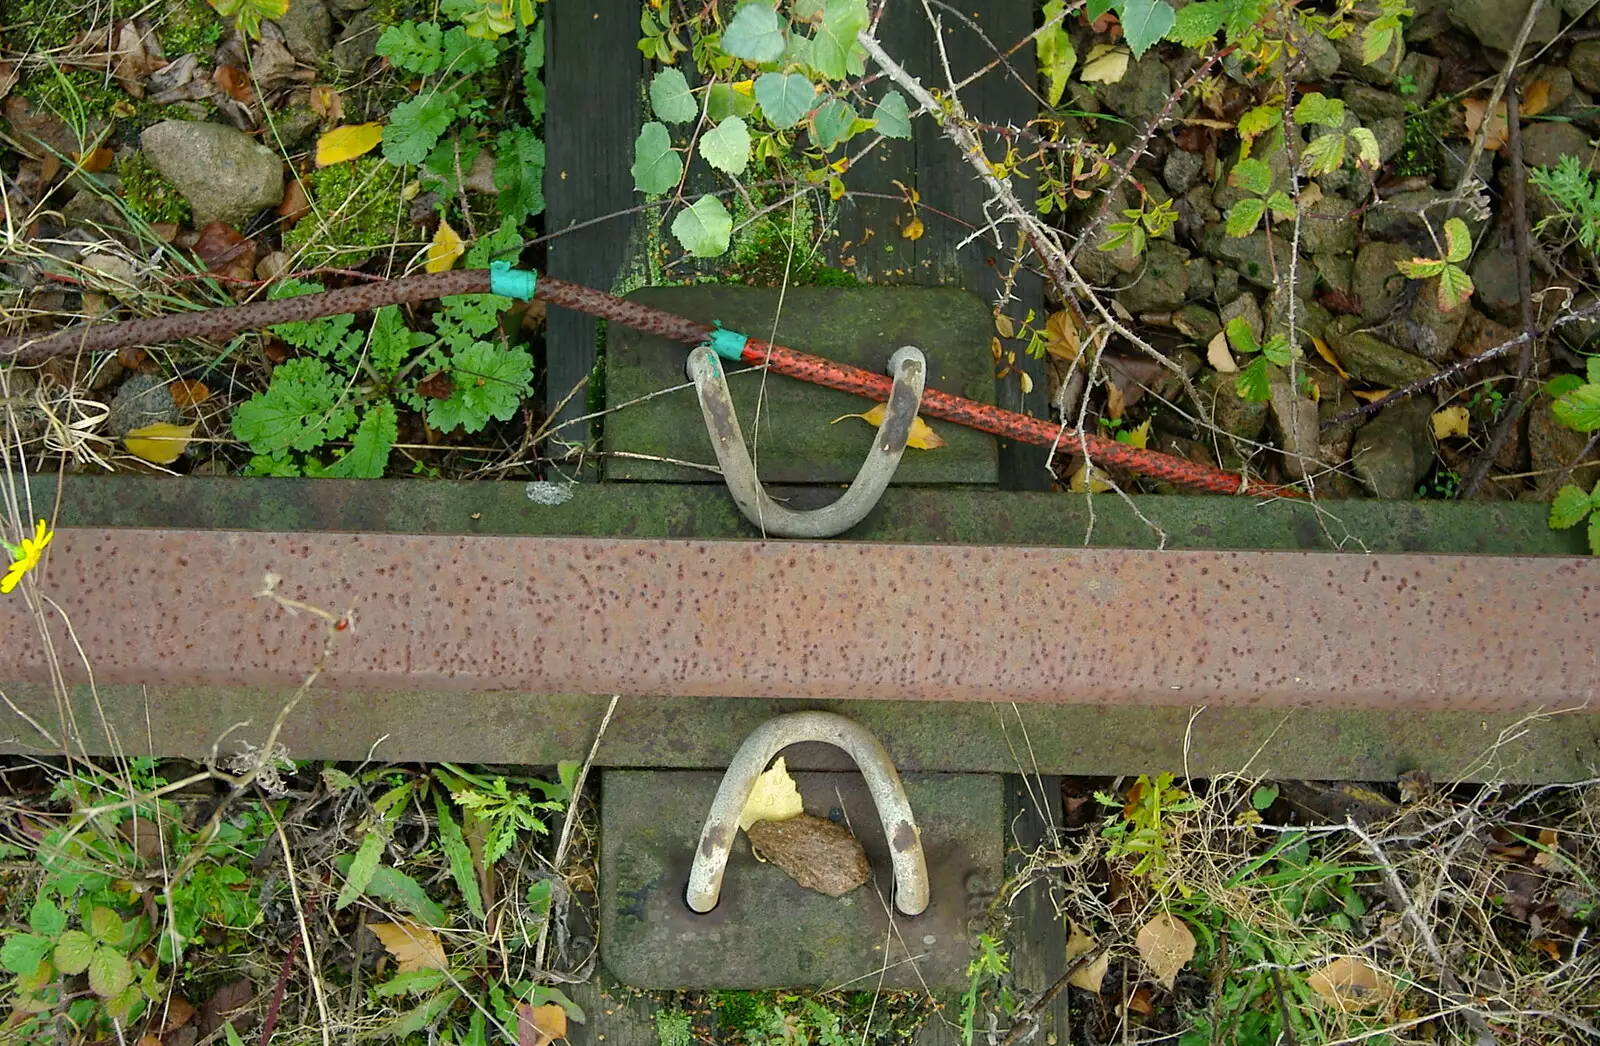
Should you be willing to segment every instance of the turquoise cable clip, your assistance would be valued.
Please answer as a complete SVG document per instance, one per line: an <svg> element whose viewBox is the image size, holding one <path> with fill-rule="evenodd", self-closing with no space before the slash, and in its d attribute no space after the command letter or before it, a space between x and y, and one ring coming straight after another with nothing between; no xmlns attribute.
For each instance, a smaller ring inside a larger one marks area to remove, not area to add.
<svg viewBox="0 0 1600 1046"><path fill-rule="evenodd" d="M531 301L535 295L537 284L537 275L536 271L513 269L507 261L492 261L490 265L491 281L491 293L524 301Z"/></svg>
<svg viewBox="0 0 1600 1046"><path fill-rule="evenodd" d="M708 336L706 343L718 356L724 359L737 362L742 360L742 354L748 342L748 336L722 327L719 321L715 321L715 327Z"/></svg>

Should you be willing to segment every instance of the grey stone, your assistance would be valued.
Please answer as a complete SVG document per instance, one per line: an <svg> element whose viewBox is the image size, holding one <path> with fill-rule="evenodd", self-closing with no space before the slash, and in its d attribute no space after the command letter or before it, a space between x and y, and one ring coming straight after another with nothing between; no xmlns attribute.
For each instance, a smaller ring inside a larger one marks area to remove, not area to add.
<svg viewBox="0 0 1600 1046"><path fill-rule="evenodd" d="M1203 155L1180 149L1174 149L1169 154L1163 166L1163 178L1169 190L1175 195L1181 195L1185 193L1197 183L1203 173L1205 161Z"/></svg>
<svg viewBox="0 0 1600 1046"><path fill-rule="evenodd" d="M1126 73L1118 83L1098 85L1096 95L1103 106L1134 125L1135 130L1140 130L1162 110L1171 92L1171 74L1159 48L1148 50L1142 59L1130 63Z"/></svg>
<svg viewBox="0 0 1600 1046"><path fill-rule="evenodd" d="M1368 126L1378 144L1380 162L1387 163L1399 154L1404 145L1405 133L1405 121L1401 118L1384 117L1373 120Z"/></svg>
<svg viewBox="0 0 1600 1046"><path fill-rule="evenodd" d="M349 21L330 50L330 57L336 68L346 75L354 76L362 72L375 54L376 43L381 29L371 11L363 9L357 12Z"/></svg>
<svg viewBox="0 0 1600 1046"><path fill-rule="evenodd" d="M241 227L264 208L277 207L284 195L283 162L278 155L235 129L214 123L168 120L146 128L141 135L142 149L153 167L176 187L193 208L196 225L202 226L212 221L223 221Z"/></svg>
<svg viewBox="0 0 1600 1046"><path fill-rule="evenodd" d="M1470 143L1446 141L1439 152L1439 163L1437 171L1439 184L1452 189L1460 182L1470 151ZM1491 184L1494 176L1495 154L1486 150L1479 156L1474 169L1475 176L1486 185Z"/></svg>
<svg viewBox="0 0 1600 1046"><path fill-rule="evenodd" d="M1356 330L1351 317L1338 317L1326 328L1326 339L1330 347L1345 368L1352 376L1375 386L1395 388L1431 377L1438 369L1426 360L1391 345L1370 334Z"/></svg>
<svg viewBox="0 0 1600 1046"><path fill-rule="evenodd" d="M1561 325L1557 330L1563 342L1576 351L1583 352L1593 352L1595 348L1595 340L1600 334L1600 319L1589 319ZM1579 311L1600 303L1600 295L1590 292L1585 292L1573 300L1572 311Z"/></svg>
<svg viewBox="0 0 1600 1046"><path fill-rule="evenodd" d="M1139 278L1130 286L1116 293L1117 300L1132 313L1172 311L1182 305L1188 298L1189 280L1187 268L1188 252L1163 240L1154 240L1147 245Z"/></svg>
<svg viewBox="0 0 1600 1046"><path fill-rule="evenodd" d="M1188 289L1187 298L1192 301L1209 299L1215 292L1215 265L1209 258L1197 257L1185 262L1188 275Z"/></svg>
<svg viewBox="0 0 1600 1046"><path fill-rule="evenodd" d="M1173 318L1174 326L1178 331L1199 344L1206 345L1222 328L1219 316L1211 310L1199 304L1190 304L1176 311Z"/></svg>
<svg viewBox="0 0 1600 1046"><path fill-rule="evenodd" d="M1268 404L1264 402L1254 402L1246 400L1238 394L1236 387L1236 375L1210 372L1207 377L1213 421L1219 430L1229 435L1246 440L1258 440L1267 422Z"/></svg>
<svg viewBox="0 0 1600 1046"><path fill-rule="evenodd" d="M1220 315L1221 323L1225 329L1235 319L1242 319L1258 343L1263 340L1264 320L1256 297L1249 293L1244 293L1222 307Z"/></svg>
<svg viewBox="0 0 1600 1046"><path fill-rule="evenodd" d="M1564 156L1575 156L1593 170L1596 166L1596 152L1587 133L1570 123L1551 121L1533 121L1523 127L1522 144L1525 164L1529 166L1556 166Z"/></svg>
<svg viewBox="0 0 1600 1046"><path fill-rule="evenodd" d="M46 416L35 405L35 392L39 380L28 370L12 367L7 375L9 397L7 401L11 418L15 418L15 431L11 430L10 426L0 430L0 447L6 446L14 437L24 448L42 436L46 426Z"/></svg>
<svg viewBox="0 0 1600 1046"><path fill-rule="evenodd" d="M314 67L320 64L331 46L332 20L323 0L291 0L284 15L274 20L283 34L285 46L297 61Z"/></svg>
<svg viewBox="0 0 1600 1046"><path fill-rule="evenodd" d="M1426 359L1435 361L1448 360L1471 310L1462 304L1446 311L1441 307L1438 297L1436 279L1424 281L1403 322L1395 326L1395 336L1400 346Z"/></svg>
<svg viewBox="0 0 1600 1046"><path fill-rule="evenodd" d="M1406 26L1405 35L1408 43L1417 43L1430 40L1444 33L1450 32L1452 28L1448 15L1448 7L1454 0L1412 0L1408 5L1413 11L1412 18Z"/></svg>
<svg viewBox="0 0 1600 1046"><path fill-rule="evenodd" d="M1295 308L1295 334L1294 343L1303 350L1311 348L1311 337L1324 337L1332 317L1328 310L1315 300L1297 301ZM1275 288L1268 299L1264 314L1267 337L1288 333L1287 296L1282 288Z"/></svg>
<svg viewBox="0 0 1600 1046"><path fill-rule="evenodd" d="M82 190L73 196L62 209L62 219L68 226L83 229L96 229L105 231L125 240L133 234L129 221L115 205L97 193Z"/></svg>
<svg viewBox="0 0 1600 1046"><path fill-rule="evenodd" d="M1472 33L1484 46L1503 53L1508 51L1518 37L1533 0L1454 0L1448 6L1448 18L1457 28ZM1536 17L1527 41L1530 46L1547 43L1554 39L1559 27L1559 17L1556 5L1546 2Z"/></svg>
<svg viewBox="0 0 1600 1046"><path fill-rule="evenodd" d="M1354 208L1350 201L1336 194L1326 193L1310 206L1301 208L1300 245L1302 252L1311 255L1322 253L1348 253L1355 249L1360 230L1357 219L1351 216Z"/></svg>
<svg viewBox="0 0 1600 1046"><path fill-rule="evenodd" d="M1285 473L1295 480L1304 480L1308 473L1319 472L1319 419L1317 403L1299 394L1291 387L1287 373L1279 372L1273 376L1270 385L1270 414L1278 443Z"/></svg>
<svg viewBox="0 0 1600 1046"><path fill-rule="evenodd" d="M1389 117L1404 118L1407 99L1394 93L1358 83L1351 83L1344 88L1342 98L1349 110L1361 120L1366 121Z"/></svg>
<svg viewBox="0 0 1600 1046"><path fill-rule="evenodd" d="M1269 233L1260 230L1244 238L1228 237L1222 225L1212 225L1206 229L1202 241L1207 255L1227 262L1237 268L1243 279L1257 286L1269 289L1281 278L1286 280L1290 251L1289 242L1277 234L1271 234L1271 256L1269 257ZM1309 293L1312 280L1305 267L1300 267L1297 291L1303 296Z"/></svg>
<svg viewBox="0 0 1600 1046"><path fill-rule="evenodd" d="M100 277L93 281L95 288L119 299L126 299L137 296L143 281L132 263L120 255L101 252L85 254L82 260L83 267Z"/></svg>
<svg viewBox="0 0 1600 1046"><path fill-rule="evenodd" d="M1241 280L1238 271L1226 265L1218 265L1215 270L1213 300L1221 305L1231 301L1240 293Z"/></svg>
<svg viewBox="0 0 1600 1046"><path fill-rule="evenodd" d="M1433 408L1432 400L1424 396L1399 403L1382 411L1356 433L1352 449L1352 466L1358 478L1377 497L1398 500L1414 498L1416 487L1434 465L1434 453L1430 419Z"/></svg>
<svg viewBox="0 0 1600 1046"><path fill-rule="evenodd" d="M1592 459L1563 479L1561 472L1578 460L1588 442L1589 434L1580 433L1560 423L1551 412L1552 399L1540 394L1529 407L1527 431L1531 471L1543 474L1534 493L1538 500L1552 500L1561 484L1572 483L1591 491L1600 475L1600 461Z"/></svg>
<svg viewBox="0 0 1600 1046"><path fill-rule="evenodd" d="M294 151L309 145L319 130L321 121L317 114L307 107L295 107L279 115L275 121L275 129L286 150Z"/></svg>
<svg viewBox="0 0 1600 1046"><path fill-rule="evenodd" d="M1397 270L1397 262L1409 260L1415 256L1415 252L1402 244L1377 242L1364 245L1356 256L1352 274L1352 293L1359 299L1362 319L1369 323L1376 322L1387 316L1398 303L1406 285L1406 278Z"/></svg>
<svg viewBox="0 0 1600 1046"><path fill-rule="evenodd" d="M1474 301L1479 308L1497 318L1507 320L1520 314L1520 297L1517 260L1514 252L1509 248L1489 247L1480 251L1472 263L1470 271L1474 284Z"/></svg>
<svg viewBox="0 0 1600 1046"><path fill-rule="evenodd" d="M333 9L346 14L365 10L371 6L372 0L329 0L329 6Z"/></svg>
<svg viewBox="0 0 1600 1046"><path fill-rule="evenodd" d="M121 439L131 430L159 422L178 423L183 420L181 411L176 407L166 382L156 375L134 374L124 381L110 405L106 425L106 434L113 439Z"/></svg>
<svg viewBox="0 0 1600 1046"><path fill-rule="evenodd" d="M1412 85L1415 89L1414 93L1402 97L1402 101L1421 105L1431 98L1437 86L1441 65L1440 60L1434 56L1411 51L1402 62L1399 71L1399 78L1402 83L1409 77Z"/></svg>
<svg viewBox="0 0 1600 1046"><path fill-rule="evenodd" d="M1390 240L1409 240L1426 253L1432 251L1432 241L1428 234L1428 228L1441 230L1452 191L1431 188L1393 195L1369 208L1363 220L1363 231L1369 239ZM1457 215L1464 220L1475 243L1486 223L1464 210Z"/></svg>
<svg viewBox="0 0 1600 1046"><path fill-rule="evenodd" d="M1313 256L1312 263L1318 277L1332 289L1348 295L1353 292L1353 278L1354 258L1347 254L1335 255L1320 253Z"/></svg>
<svg viewBox="0 0 1600 1046"><path fill-rule="evenodd" d="M1568 68L1576 84L1591 93L1600 91L1600 39L1583 40L1574 45L1568 59Z"/></svg>
<svg viewBox="0 0 1600 1046"><path fill-rule="evenodd" d="M1329 80L1337 74L1340 68L1341 58L1338 50L1333 43L1320 34L1309 34L1301 40L1302 51L1313 79L1321 81Z"/></svg>

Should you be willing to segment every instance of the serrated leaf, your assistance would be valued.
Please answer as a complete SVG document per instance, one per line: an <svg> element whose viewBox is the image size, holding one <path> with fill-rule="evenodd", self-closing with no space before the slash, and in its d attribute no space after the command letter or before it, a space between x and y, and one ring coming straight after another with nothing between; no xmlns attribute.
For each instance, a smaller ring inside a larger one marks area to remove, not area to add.
<svg viewBox="0 0 1600 1046"><path fill-rule="evenodd" d="M1249 322L1243 316L1236 316L1226 324L1225 331L1228 341L1234 349L1242 354L1253 354L1260 351L1260 346Z"/></svg>
<svg viewBox="0 0 1600 1046"><path fill-rule="evenodd" d="M530 128L515 126L501 131L496 139L494 179L501 211L508 222L519 223L544 211L543 179L546 160L545 144ZM515 238L520 243L520 232Z"/></svg>
<svg viewBox="0 0 1600 1046"><path fill-rule="evenodd" d="M1600 556L1600 511L1590 515L1587 531L1588 544L1592 555Z"/></svg>
<svg viewBox="0 0 1600 1046"><path fill-rule="evenodd" d="M1313 175L1327 174L1337 170L1343 165L1345 156L1345 136L1337 133L1332 133L1312 140L1303 152L1301 158L1302 166Z"/></svg>
<svg viewBox="0 0 1600 1046"><path fill-rule="evenodd" d="M122 940L125 930L124 924L120 917L111 909L103 907L95 907L91 913L89 931L92 937L100 943L111 945L119 944Z"/></svg>
<svg viewBox="0 0 1600 1046"><path fill-rule="evenodd" d="M753 90L754 81L747 80L734 84L720 83L709 86L707 98L707 116L712 122L719 123L731 116L746 118L752 115L756 107L756 101Z"/></svg>
<svg viewBox="0 0 1600 1046"><path fill-rule="evenodd" d="M361 124L340 126L326 132L318 137L315 149L315 165L320 168L344 162L366 154L376 147L382 141L383 125L375 121Z"/></svg>
<svg viewBox="0 0 1600 1046"><path fill-rule="evenodd" d="M80 974L88 968L96 947L92 938L84 930L66 930L56 942L53 957L54 964L59 971L68 975Z"/></svg>
<svg viewBox="0 0 1600 1046"><path fill-rule="evenodd" d="M94 951L88 967L88 979L91 990L103 998L109 999L119 995L127 989L133 980L133 971L127 958L114 948L101 946Z"/></svg>
<svg viewBox="0 0 1600 1046"><path fill-rule="evenodd" d="M1585 384L1562 396L1553 403L1551 409L1553 414L1559 422L1579 432L1589 432L1600 428L1600 384Z"/></svg>
<svg viewBox="0 0 1600 1046"><path fill-rule="evenodd" d="M641 191L651 195L663 194L676 187L683 172L682 160L677 152L672 149L669 133L663 124L655 122L643 124L635 144L635 158L631 171L636 187Z"/></svg>
<svg viewBox="0 0 1600 1046"><path fill-rule="evenodd" d="M1458 266L1451 264L1445 264L1438 277L1438 300L1442 310L1450 311L1466 302L1475 290L1473 282L1469 274Z"/></svg>
<svg viewBox="0 0 1600 1046"><path fill-rule="evenodd" d="M1155 916L1140 929L1136 937L1136 946L1142 959L1161 984L1170 990L1177 975L1195 955L1197 941L1184 922L1165 912Z"/></svg>
<svg viewBox="0 0 1600 1046"><path fill-rule="evenodd" d="M40 897L30 909L28 920L29 927L36 933L48 938L54 938L63 932L67 925L67 915L48 897Z"/></svg>
<svg viewBox="0 0 1600 1046"><path fill-rule="evenodd" d="M449 399L430 401L428 412L429 423L442 431L451 431L458 427L469 433L480 431L492 420L506 421L513 417L530 390L533 371L532 357L523 349L507 349L479 340L457 350L451 359L451 371L454 389Z"/></svg>
<svg viewBox="0 0 1600 1046"><path fill-rule="evenodd" d="M1228 14L1227 5L1215 0L1207 0L1207 2L1195 2L1176 12L1175 23L1167 38L1189 48L1196 48L1211 41L1227 22Z"/></svg>
<svg viewBox="0 0 1600 1046"><path fill-rule="evenodd" d="M1237 127L1240 136L1247 138L1254 138L1281 124L1282 114L1278 108L1267 106L1259 106L1246 111L1239 119Z"/></svg>
<svg viewBox="0 0 1600 1046"><path fill-rule="evenodd" d="M708 164L716 169L732 175L742 174L747 166L750 153L750 138L744 121L736 116L730 116L702 135L699 144L699 151Z"/></svg>
<svg viewBox="0 0 1600 1046"><path fill-rule="evenodd" d="M1055 106L1059 103L1077 61L1077 55L1070 35L1061 23L1066 0L1048 0L1043 9L1043 16L1046 22L1057 18L1057 24L1041 32L1035 39L1036 61L1039 72L1046 82L1046 100L1048 105Z"/></svg>
<svg viewBox="0 0 1600 1046"><path fill-rule="evenodd" d="M398 306L383 306L376 311L369 349L369 359L373 368L378 374L387 376L396 373L409 358L413 350L429 344L434 339L425 333L411 331L406 325L404 317Z"/></svg>
<svg viewBox="0 0 1600 1046"><path fill-rule="evenodd" d="M1286 335L1280 333L1272 336L1261 346L1261 354L1269 363L1282 367L1287 367L1293 355Z"/></svg>
<svg viewBox="0 0 1600 1046"><path fill-rule="evenodd" d="M683 73L675 68L666 68L655 73L648 87L653 111L658 119L670 123L683 123L696 119L699 109Z"/></svg>
<svg viewBox="0 0 1600 1046"><path fill-rule="evenodd" d="M907 140L912 137L909 108L905 99L897 90L890 89L876 106L873 113L876 129L882 135L889 138Z"/></svg>
<svg viewBox="0 0 1600 1046"><path fill-rule="evenodd" d="M157 422L130 430L123 438L123 445L128 452L141 459L155 464L164 465L172 464L182 456L197 425L179 425L166 422Z"/></svg>
<svg viewBox="0 0 1600 1046"><path fill-rule="evenodd" d="M1080 80L1086 83L1099 83L1114 84L1119 82L1125 77L1131 57L1127 49L1109 44L1097 44L1091 47L1086 57L1079 76Z"/></svg>
<svg viewBox="0 0 1600 1046"><path fill-rule="evenodd" d="M421 97L402 102L391 110L389 124L383 128L382 137L385 159L395 166L414 165L423 162L450 124L453 114L451 105L442 93L434 91Z"/></svg>
<svg viewBox="0 0 1600 1046"><path fill-rule="evenodd" d="M1296 206L1293 200L1283 191L1276 191L1265 201L1269 211L1280 220L1286 221L1294 219L1296 212Z"/></svg>
<svg viewBox="0 0 1600 1046"><path fill-rule="evenodd" d="M0 964L5 970L23 977L35 974L52 950L52 941L46 937L30 934L15 933L8 936L0 950Z"/></svg>
<svg viewBox="0 0 1600 1046"><path fill-rule="evenodd" d="M398 975L371 988L373 994L381 998L393 997L404 994L419 995L429 992L446 982L446 971L425 969Z"/></svg>
<svg viewBox="0 0 1600 1046"><path fill-rule="evenodd" d="M1394 27L1383 24L1381 19L1370 22L1363 32L1362 51L1363 63L1369 65L1376 63L1384 57L1393 47L1396 34Z"/></svg>
<svg viewBox="0 0 1600 1046"><path fill-rule="evenodd" d="M689 207L682 209L673 221L672 232L685 250L694 257L717 257L728 249L732 228L732 219L721 202L712 195L704 195Z"/></svg>
<svg viewBox="0 0 1600 1046"><path fill-rule="evenodd" d="M754 95L767 122L776 129L788 129L804 119L811 109L816 97L815 87L807 77L798 73L765 73L755 81Z"/></svg>
<svg viewBox="0 0 1600 1046"><path fill-rule="evenodd" d="M375 46L377 55L388 59L391 65L417 76L428 76L438 71L443 57L443 31L436 22L415 22L407 20L386 27L380 35Z"/></svg>
<svg viewBox="0 0 1600 1046"><path fill-rule="evenodd" d="M758 63L776 62L784 54L786 43L785 33L786 23L772 8L762 3L751 3L740 8L729 23L721 38L722 49L731 56Z"/></svg>
<svg viewBox="0 0 1600 1046"><path fill-rule="evenodd" d="M425 271L435 273L448 271L465 252L464 241L447 220L441 218L439 225L426 251Z"/></svg>
<svg viewBox="0 0 1600 1046"><path fill-rule="evenodd" d="M1312 92L1305 95L1294 107L1294 117L1296 122L1302 125L1315 125L1337 130L1341 128L1345 119L1345 106L1342 100L1328 98L1319 92Z"/></svg>
<svg viewBox="0 0 1600 1046"><path fill-rule="evenodd" d="M406 920L393 922L367 922L367 928L377 936L387 950L396 960L398 972L402 975L427 970L445 970L448 964L443 942L432 929Z"/></svg>
<svg viewBox="0 0 1600 1046"><path fill-rule="evenodd" d="M351 448L328 468L327 475L340 478L382 479L386 469L392 447L398 437L396 410L392 403L382 402L368 409L355 430Z"/></svg>
<svg viewBox="0 0 1600 1046"><path fill-rule="evenodd" d="M1377 140L1373 132L1366 127L1355 127L1348 134L1349 140L1357 146L1357 164L1375 170L1381 165L1381 154Z"/></svg>
<svg viewBox="0 0 1600 1046"><path fill-rule="evenodd" d="M297 358L286 362L274 369L267 392L256 395L235 409L232 425L234 434L249 445L256 454L271 455L290 448L303 451L313 450L328 440L341 438L354 423L354 411L348 403L342 401L342 388L321 359Z"/></svg>
<svg viewBox="0 0 1600 1046"><path fill-rule="evenodd" d="M451 874L470 912L480 921L486 917L476 872L470 851L459 826L454 820L449 803L435 790L434 801L442 849L447 857Z"/></svg>
<svg viewBox="0 0 1600 1046"><path fill-rule="evenodd" d="M1260 785L1253 790L1251 796L1252 808L1259 812L1266 812L1279 797L1280 791L1275 785Z"/></svg>
<svg viewBox="0 0 1600 1046"><path fill-rule="evenodd" d="M1418 279L1424 279L1439 275L1444 269L1446 263L1441 260L1417 257L1410 260L1401 260L1396 262L1397 271L1409 278Z"/></svg>
<svg viewBox="0 0 1600 1046"><path fill-rule="evenodd" d="M1446 220L1444 225L1445 247L1445 261L1458 264L1464 261L1471 255L1472 241L1469 228L1462 219L1453 217Z"/></svg>
<svg viewBox="0 0 1600 1046"><path fill-rule="evenodd" d="M1240 397L1251 402L1267 402L1270 398L1269 364L1264 356L1258 356L1241 371L1235 382L1235 390Z"/></svg>
<svg viewBox="0 0 1600 1046"><path fill-rule="evenodd" d="M1259 198L1247 197L1236 204L1228 213L1225 229L1227 237L1242 238L1248 236L1256 230L1266 209L1266 202Z"/></svg>
<svg viewBox="0 0 1600 1046"><path fill-rule="evenodd" d="M832 98L822 104L813 114L809 137L813 145L826 153L851 136L857 115L853 107L839 98Z"/></svg>
<svg viewBox="0 0 1600 1046"><path fill-rule="evenodd" d="M870 21L865 0L826 0L821 21L810 41L810 64L824 79L841 80L851 74L853 64L858 66L858 61L853 61L859 48L856 36L869 25Z"/></svg>
<svg viewBox="0 0 1600 1046"><path fill-rule="evenodd" d="M1173 7L1164 0L1124 0L1119 17L1126 41L1136 58L1141 58L1146 51L1173 29L1176 21L1176 13Z"/></svg>
<svg viewBox="0 0 1600 1046"><path fill-rule="evenodd" d="M379 865L385 843L383 836L378 831L368 829L357 851L345 872L345 881L336 899L335 908L341 910L352 903L365 892Z"/></svg>
<svg viewBox="0 0 1600 1046"><path fill-rule="evenodd" d="M1259 159L1247 158L1237 162L1229 176L1229 183L1258 195L1264 195L1270 190L1272 182L1272 171L1268 164Z"/></svg>

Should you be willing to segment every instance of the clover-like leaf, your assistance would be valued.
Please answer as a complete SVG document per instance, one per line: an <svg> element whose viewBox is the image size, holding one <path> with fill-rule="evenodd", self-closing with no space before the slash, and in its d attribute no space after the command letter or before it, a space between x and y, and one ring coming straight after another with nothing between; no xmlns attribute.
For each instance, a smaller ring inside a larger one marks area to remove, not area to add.
<svg viewBox="0 0 1600 1046"><path fill-rule="evenodd" d="M683 172L682 159L672 147L669 133L663 123L649 122L642 126L635 144L635 158L631 170L637 189L651 195L657 195L667 192L676 186Z"/></svg>
<svg viewBox="0 0 1600 1046"><path fill-rule="evenodd" d="M796 73L765 73L756 80L754 94L768 123L776 129L786 129L801 121L811 109L816 99L816 88L806 76Z"/></svg>
<svg viewBox="0 0 1600 1046"><path fill-rule="evenodd" d="M728 250L732 229L732 219L720 201L712 195L706 195L697 200L693 205L680 211L672 225L672 231L685 250L695 257L716 257Z"/></svg>
<svg viewBox="0 0 1600 1046"><path fill-rule="evenodd" d="M890 89L875 108L873 114L878 132L888 138L901 139L910 139L912 135L908 105L904 97L896 90Z"/></svg>
<svg viewBox="0 0 1600 1046"><path fill-rule="evenodd" d="M786 48L785 30L786 24L773 8L762 3L751 3L739 8L721 36L721 46L726 53L735 57L758 63L774 62L781 58Z"/></svg>
<svg viewBox="0 0 1600 1046"><path fill-rule="evenodd" d="M700 138L699 149L702 156L712 167L732 175L739 175L745 171L750 155L750 137L744 121L736 116L729 116Z"/></svg>
<svg viewBox="0 0 1600 1046"><path fill-rule="evenodd" d="M671 123L684 123L692 120L697 116L699 109L683 73L675 68L666 68L655 73L649 85L649 93L653 110L658 119Z"/></svg>

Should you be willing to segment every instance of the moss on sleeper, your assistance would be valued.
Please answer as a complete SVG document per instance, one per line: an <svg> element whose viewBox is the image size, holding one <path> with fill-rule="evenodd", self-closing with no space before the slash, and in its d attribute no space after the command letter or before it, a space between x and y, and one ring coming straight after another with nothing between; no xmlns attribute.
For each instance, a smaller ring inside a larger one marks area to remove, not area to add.
<svg viewBox="0 0 1600 1046"><path fill-rule="evenodd" d="M401 196L402 172L378 157L367 157L313 171L303 179L313 208L284 237L284 249L297 258L297 266L310 267L329 265L351 268L371 258L378 250L406 240L413 231Z"/></svg>
<svg viewBox="0 0 1600 1046"><path fill-rule="evenodd" d="M823 264L813 237L815 219L809 204L802 201L796 210L780 209L755 220L736 236L730 252L731 271L739 274L738 281L760 286L779 286L784 284L786 273L788 285L857 286L861 283L852 273ZM735 213L735 227L748 218L748 207L741 202Z"/></svg>
<svg viewBox="0 0 1600 1046"><path fill-rule="evenodd" d="M141 152L133 152L117 164L117 174L120 179L123 198L130 211L144 221L152 224L167 223L181 225L188 224L192 218L192 208L172 184L155 171Z"/></svg>

